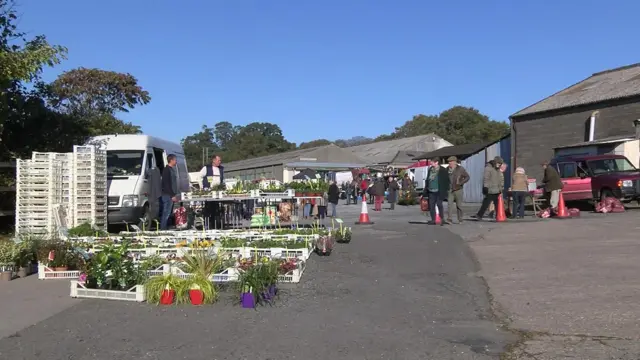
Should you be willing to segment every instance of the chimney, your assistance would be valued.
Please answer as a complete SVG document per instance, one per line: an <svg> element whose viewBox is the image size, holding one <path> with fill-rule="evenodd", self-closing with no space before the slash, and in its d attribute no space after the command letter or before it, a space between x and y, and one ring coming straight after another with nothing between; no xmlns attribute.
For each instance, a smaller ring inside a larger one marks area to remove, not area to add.
<svg viewBox="0 0 640 360"><path fill-rule="evenodd" d="M635 119L633 123L635 128L635 138L639 140L640 140L640 119Z"/></svg>

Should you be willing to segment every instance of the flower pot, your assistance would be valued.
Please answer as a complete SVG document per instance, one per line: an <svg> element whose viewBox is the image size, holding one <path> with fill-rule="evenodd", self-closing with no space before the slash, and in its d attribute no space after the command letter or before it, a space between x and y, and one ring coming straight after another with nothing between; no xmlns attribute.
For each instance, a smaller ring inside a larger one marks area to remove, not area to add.
<svg viewBox="0 0 640 360"><path fill-rule="evenodd" d="M270 285L268 289L269 294L273 299L277 294L278 290L276 285Z"/></svg>
<svg viewBox="0 0 640 360"><path fill-rule="evenodd" d="M241 296L241 304L243 308L255 308L256 304L255 299L252 293L242 293Z"/></svg>
<svg viewBox="0 0 640 360"><path fill-rule="evenodd" d="M204 300L204 294L202 290L194 289L190 290L189 289L189 294L190 300L192 305L202 305Z"/></svg>
<svg viewBox="0 0 640 360"><path fill-rule="evenodd" d="M18 274L17 272L18 277L22 278L26 277L30 274L29 271L30 269L26 267L21 267L20 269L19 267Z"/></svg>
<svg viewBox="0 0 640 360"><path fill-rule="evenodd" d="M66 266L63 266L59 267L54 267L54 271L68 271L68 267Z"/></svg>
<svg viewBox="0 0 640 360"><path fill-rule="evenodd" d="M160 304L165 305L169 305L173 304L175 296L175 290L163 290L163 291L160 298Z"/></svg>
<svg viewBox="0 0 640 360"><path fill-rule="evenodd" d="M0 281L8 281L12 280L12 271L4 271L0 272Z"/></svg>
<svg viewBox="0 0 640 360"><path fill-rule="evenodd" d="M261 294L263 300L268 301L272 299L271 293L270 293L269 289L265 289Z"/></svg>

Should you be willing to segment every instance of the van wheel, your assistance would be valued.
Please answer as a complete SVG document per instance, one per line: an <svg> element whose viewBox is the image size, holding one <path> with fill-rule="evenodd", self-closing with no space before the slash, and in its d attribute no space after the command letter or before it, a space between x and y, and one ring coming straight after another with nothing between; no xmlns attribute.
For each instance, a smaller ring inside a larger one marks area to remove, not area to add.
<svg viewBox="0 0 640 360"><path fill-rule="evenodd" d="M140 218L141 219L139 223L138 222L138 227L141 229L148 229L150 225L149 222L149 205L147 204L143 207L143 211L142 214Z"/></svg>

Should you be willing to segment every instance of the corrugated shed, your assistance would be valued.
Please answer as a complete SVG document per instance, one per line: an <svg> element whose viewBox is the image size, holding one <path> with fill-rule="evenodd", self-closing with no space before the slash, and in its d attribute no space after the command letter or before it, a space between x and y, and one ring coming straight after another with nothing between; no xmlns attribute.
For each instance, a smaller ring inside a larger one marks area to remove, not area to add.
<svg viewBox="0 0 640 360"><path fill-rule="evenodd" d="M226 171L232 171L256 168L260 168L291 163L306 162L331 163L346 163L365 164L368 162L345 149L332 144L330 145L307 149L299 150L267 156L232 162L224 164Z"/></svg>
<svg viewBox="0 0 640 360"><path fill-rule="evenodd" d="M515 171L511 167L511 137L507 136L470 156L461 162L471 177L469 181L464 187L463 198L464 202L473 203L481 202L484 196L482 195L484 169L488 161L492 160L497 156L501 156L507 165L507 169L504 174L505 182L505 192L510 187L511 181L511 174Z"/></svg>
<svg viewBox="0 0 640 360"><path fill-rule="evenodd" d="M564 108L635 96L640 95L640 63L609 70L593 74L592 76L554 94L538 102L515 113L510 117L515 117Z"/></svg>
<svg viewBox="0 0 640 360"><path fill-rule="evenodd" d="M463 201L466 203L477 203L482 201L483 197L482 191L483 183L483 173L486 162L486 152L482 150L462 161L461 164L467 171L470 176L470 180L464 185L463 192Z"/></svg>

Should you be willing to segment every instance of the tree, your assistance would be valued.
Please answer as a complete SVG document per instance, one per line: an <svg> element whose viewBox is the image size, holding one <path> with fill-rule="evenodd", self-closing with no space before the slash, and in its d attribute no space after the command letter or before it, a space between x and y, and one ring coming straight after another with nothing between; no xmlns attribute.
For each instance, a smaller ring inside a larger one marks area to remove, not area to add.
<svg viewBox="0 0 640 360"><path fill-rule="evenodd" d="M62 73L50 86L51 102L54 107L68 114L85 117L107 114L113 115L118 112L127 112L136 106L147 104L151 99L148 92L138 85L136 78L130 74L96 69L79 68Z"/></svg>
<svg viewBox="0 0 640 360"><path fill-rule="evenodd" d="M5 122L5 130L2 134L0 145L0 162L17 157L29 158L32 151L68 152L74 144L82 144L89 136L87 128L73 117L68 115L59 113L48 108L42 97L36 91L27 94L17 91L12 93L8 105L11 110Z"/></svg>
<svg viewBox="0 0 640 360"><path fill-rule="evenodd" d="M214 154L220 155L224 162L229 162L294 150L296 146L285 139L279 126L269 123L252 123L245 126L235 126L228 122L219 122L212 129L204 124L200 132L186 137L181 141L189 166L190 171L198 171L202 165L202 157L203 149L208 149L209 158ZM206 164L211 159L205 159Z"/></svg>
<svg viewBox="0 0 640 360"><path fill-rule="evenodd" d="M312 148L329 145L333 143L332 142L328 140L324 139L317 139L319 140L314 140L309 142L305 142L301 143L298 147L300 149L307 149Z"/></svg>
<svg viewBox="0 0 640 360"><path fill-rule="evenodd" d="M456 106L444 111L438 115L426 115L420 114L415 116L400 127L396 128L393 134L391 134L393 138L402 138L433 133L439 136L455 145L478 143L487 142L496 140L509 133L509 126L507 123L491 120L485 115L481 113L476 109L470 107Z"/></svg>
<svg viewBox="0 0 640 360"><path fill-rule="evenodd" d="M17 17L13 0L0 0L0 130L0 136L2 135L5 121L8 117L10 97L15 97L22 81L29 82L37 80L44 66L53 66L60 63L66 57L67 49L61 46L50 45L44 36L40 35L28 41L25 33L18 30L16 25Z"/></svg>
<svg viewBox="0 0 640 360"><path fill-rule="evenodd" d="M335 141L334 144L335 144L340 147L347 147L361 145L370 143L374 141L374 139L369 138L361 136L356 136L349 139L340 139Z"/></svg>
<svg viewBox="0 0 640 360"><path fill-rule="evenodd" d="M226 152L232 144L234 138L237 134L240 129L240 127L234 125L229 122L225 122L216 123L214 127L213 133L215 137L215 142L220 149Z"/></svg>
<svg viewBox="0 0 640 360"><path fill-rule="evenodd" d="M256 157L289 151L295 149L295 144L286 141L279 126L271 123L262 123L254 122L240 128L236 135L233 137L232 145L225 154L226 161L231 161Z"/></svg>
<svg viewBox="0 0 640 360"><path fill-rule="evenodd" d="M214 129L210 128L203 124L201 132L185 137L181 142L185 155L189 169L189 171L199 171L203 165L208 163L209 159L203 158L203 149L207 149L208 154L212 155L219 150L215 141Z"/></svg>

